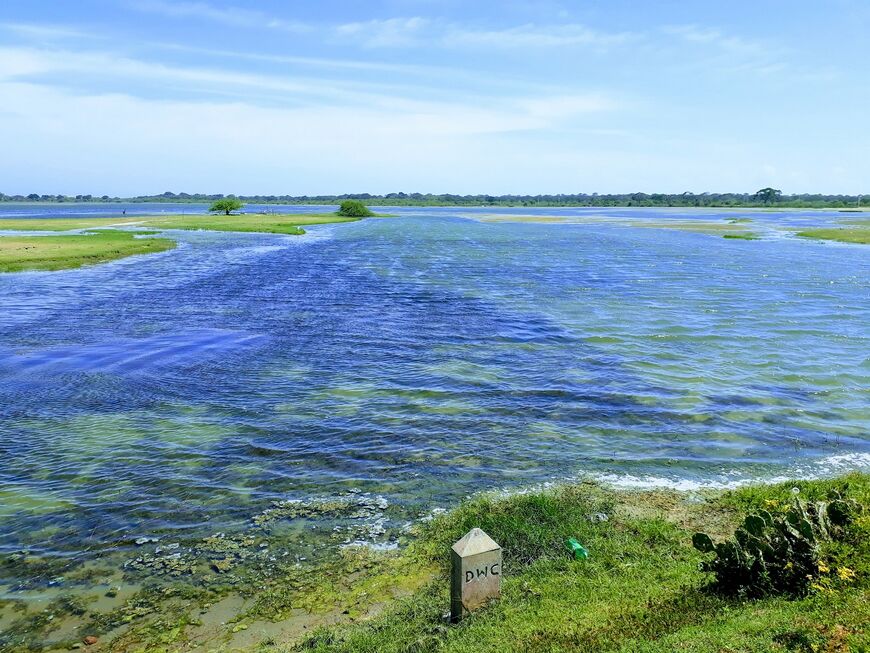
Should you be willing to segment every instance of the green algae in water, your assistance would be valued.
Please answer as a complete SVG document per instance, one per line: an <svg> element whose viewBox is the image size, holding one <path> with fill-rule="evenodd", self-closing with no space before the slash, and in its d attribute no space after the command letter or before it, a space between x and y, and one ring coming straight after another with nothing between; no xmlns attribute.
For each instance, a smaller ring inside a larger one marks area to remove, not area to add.
<svg viewBox="0 0 870 653"><path fill-rule="evenodd" d="M429 374L446 377L466 383L481 384L497 383L507 376L505 370L496 366L476 364L466 360L454 359L433 365L425 365L424 370Z"/></svg>
<svg viewBox="0 0 870 653"><path fill-rule="evenodd" d="M65 498L56 494L21 485L8 485L0 488L0 520L20 512L24 512L32 514L46 514L67 509L71 506L72 502Z"/></svg>

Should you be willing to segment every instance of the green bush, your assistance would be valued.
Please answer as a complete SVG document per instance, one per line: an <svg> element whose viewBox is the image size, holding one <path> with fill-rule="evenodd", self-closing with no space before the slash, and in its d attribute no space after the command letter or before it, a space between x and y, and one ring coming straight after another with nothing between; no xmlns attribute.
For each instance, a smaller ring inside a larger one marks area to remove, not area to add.
<svg viewBox="0 0 870 653"><path fill-rule="evenodd" d="M764 509L746 517L742 526L735 531L733 539L716 544L704 532L693 535L693 547L704 553L716 553L715 557L702 563L702 570L715 574L714 589L723 594L754 598L777 594L803 596L819 573L821 547L823 543L842 539L848 527L863 509L855 500L844 500L835 492L830 500L805 503L795 496L793 504L786 512L775 516Z"/></svg>
<svg viewBox="0 0 870 653"><path fill-rule="evenodd" d="M369 217L375 215L360 200L343 200L337 213L342 216L347 217Z"/></svg>

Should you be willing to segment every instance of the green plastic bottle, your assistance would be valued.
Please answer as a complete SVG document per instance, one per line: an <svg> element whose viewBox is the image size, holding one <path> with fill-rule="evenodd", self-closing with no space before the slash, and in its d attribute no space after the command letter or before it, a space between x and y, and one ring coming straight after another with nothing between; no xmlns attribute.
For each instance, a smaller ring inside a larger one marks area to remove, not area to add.
<svg viewBox="0 0 870 653"><path fill-rule="evenodd" d="M586 559L589 557L589 551L574 537L566 539L566 545L575 560Z"/></svg>

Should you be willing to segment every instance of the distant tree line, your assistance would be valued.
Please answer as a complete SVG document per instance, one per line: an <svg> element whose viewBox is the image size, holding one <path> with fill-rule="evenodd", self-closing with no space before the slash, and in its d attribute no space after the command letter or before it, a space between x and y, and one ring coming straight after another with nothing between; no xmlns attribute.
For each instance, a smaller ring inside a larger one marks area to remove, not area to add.
<svg viewBox="0 0 870 653"><path fill-rule="evenodd" d="M211 203L226 199L257 204L339 204L345 200L359 200L368 205L383 206L505 206L532 207L771 207L794 208L845 208L870 205L870 195L844 195L810 194L783 195L778 189L766 188L753 193L690 193L671 194L659 193L589 194L585 193L536 195L473 195L408 193L400 192L378 195L366 193L334 195L299 196L289 195L232 195L165 192L161 194L122 198L106 196L78 195L74 196L29 194L25 195L7 195L0 192L0 202L132 202Z"/></svg>

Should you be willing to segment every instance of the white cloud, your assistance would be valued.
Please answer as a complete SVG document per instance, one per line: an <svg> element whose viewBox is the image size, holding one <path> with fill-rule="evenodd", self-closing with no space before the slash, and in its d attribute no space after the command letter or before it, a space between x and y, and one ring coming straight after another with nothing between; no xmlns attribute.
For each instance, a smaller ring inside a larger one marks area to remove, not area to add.
<svg viewBox="0 0 870 653"><path fill-rule="evenodd" d="M421 42L424 35L424 31L433 24L426 19L419 17L411 17L409 18L395 18L351 23L340 25L336 28L336 33L341 37L347 37L347 42L359 44L368 47L402 47L415 45Z"/></svg>
<svg viewBox="0 0 870 653"><path fill-rule="evenodd" d="M23 23L0 23L0 29L11 32L31 40L52 41L66 39L74 39L95 38L93 34L70 27L66 26L42 25Z"/></svg>
<svg viewBox="0 0 870 653"><path fill-rule="evenodd" d="M637 38L628 32L613 33L601 32L579 24L537 26L532 23L500 30L475 30L457 27L450 28L443 37L446 45L465 45L510 48L545 48L575 46L589 46L601 48L622 44Z"/></svg>
<svg viewBox="0 0 870 653"><path fill-rule="evenodd" d="M714 66L720 69L738 73L752 73L760 75L769 75L783 71L787 66L784 60L788 53L783 47L774 44L727 34L717 29L695 25L676 25L663 28L663 33L678 38L685 44L693 45L704 50L707 56L697 62L706 67Z"/></svg>
<svg viewBox="0 0 870 653"><path fill-rule="evenodd" d="M62 178L62 187L50 189L55 192L81 192L81 187L109 193L131 194L164 188L227 192L341 192L349 188L379 189L424 186L458 189L486 186L487 172L512 167L510 175L524 174L540 177L542 161L556 155L547 151L528 158L525 148L509 146L499 140L487 143L488 136L515 130L538 129L549 123L515 103L509 107L492 109L459 105L432 105L396 111L379 107L307 106L287 108L258 107L244 102L163 101L118 94L84 95L33 84L0 82L0 93L6 100L0 112L0 138L8 145L0 167L0 175L9 189L33 187L33 170L39 169L42 183Z"/></svg>
<svg viewBox="0 0 870 653"><path fill-rule="evenodd" d="M522 100L519 105L530 115L545 120L556 120L569 118L581 114L616 110L620 106L611 98L598 94L576 94L574 95L560 95Z"/></svg>
<svg viewBox="0 0 870 653"><path fill-rule="evenodd" d="M39 50L22 48L0 47L0 81L35 75L49 71L53 68L51 61Z"/></svg>
<svg viewBox="0 0 870 653"><path fill-rule="evenodd" d="M414 87L392 87L346 80L243 73L226 70L165 65L106 52L0 47L0 140L7 144L0 170L6 188L32 188L33 170L40 170L40 180L62 180L64 187L49 189L54 192L81 192L82 187L114 194L133 194L163 188L228 192L338 192L352 188L420 187L422 177L438 188L472 190L475 170L496 170L506 162L539 177L540 169L525 158L525 148L505 148L498 142L506 133L537 134L565 125L582 128L590 116L616 109L615 101L598 94L528 94L528 88L489 97L466 96L420 99ZM153 88L184 87L188 99L154 99ZM125 88L126 92L95 92L78 79L98 88Z"/></svg>
<svg viewBox="0 0 870 653"><path fill-rule="evenodd" d="M128 4L131 8L145 12L154 13L173 18L192 18L212 21L235 27L265 28L296 33L311 31L311 26L297 21L290 21L267 15L263 12L232 6L216 6L205 2L193 1L171 2L167 0L137 0Z"/></svg>
<svg viewBox="0 0 870 653"><path fill-rule="evenodd" d="M861 148L821 155L801 146L771 153L764 143L710 141L709 134L688 132L671 148L661 141L646 142L584 132L581 139L571 135L599 105L583 97L506 98L490 107L458 103L391 106L306 105L289 107L256 106L247 101L165 100L119 94L73 92L34 83L0 81L0 140L5 147L0 169L4 192L132 194L167 191L306 194L406 190L467 193L580 192L652 191L757 188L765 184L756 162L766 160L798 189L822 187L831 192L859 189L865 168ZM850 174L831 177L834 166L846 168Z"/></svg>
<svg viewBox="0 0 870 653"><path fill-rule="evenodd" d="M66 80L78 77L123 82L125 87L136 88L142 83L183 86L188 93L198 92L211 102L215 96L230 97L254 106L264 93L269 105L300 107L340 108L346 112L375 111L386 121L403 121L416 128L429 128L435 132L474 133L543 129L561 120L618 108L613 100L598 94L554 95L502 95L496 98L467 96L461 99L419 99L414 86L406 88L336 79L254 74L208 68L172 66L100 52L79 52L30 48L0 47L0 80L27 82L35 75ZM86 89L76 89L86 95Z"/></svg>
<svg viewBox="0 0 870 653"><path fill-rule="evenodd" d="M435 46L450 48L484 47L511 48L546 48L576 46L603 48L627 42L635 37L627 32L613 33L598 31L580 24L540 25L528 24L495 30L477 29L462 25L417 17L373 20L346 24L336 27L336 33L341 37L351 37L350 41L370 48L391 47Z"/></svg>
<svg viewBox="0 0 870 653"><path fill-rule="evenodd" d="M393 63L347 59L340 59L317 57L264 54L249 51L229 50L196 47L171 43L162 43L158 42L151 45L165 49L214 57L296 65L319 68L359 71L369 71L417 75L437 73L446 74L457 74L454 70L435 66Z"/></svg>

